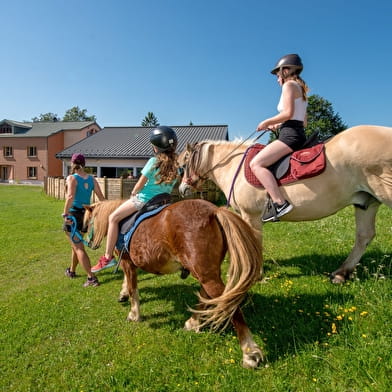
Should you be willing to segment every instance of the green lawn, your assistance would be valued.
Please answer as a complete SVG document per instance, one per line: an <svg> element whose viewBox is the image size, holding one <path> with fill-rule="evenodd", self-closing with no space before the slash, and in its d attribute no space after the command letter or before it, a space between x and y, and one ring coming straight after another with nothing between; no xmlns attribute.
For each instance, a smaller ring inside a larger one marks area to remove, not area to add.
<svg viewBox="0 0 392 392"><path fill-rule="evenodd" d="M199 334L184 331L182 327L189 314L186 307L195 305L198 282L190 277L184 281L177 275L160 277L140 272L139 283L143 321L137 324L125 322L129 307L116 301L122 280L122 272L116 275L109 271L100 272L101 287L84 288L85 274L79 266L75 280L64 277L64 270L69 265L70 248L61 229L63 202L47 197L40 187L0 185L0 327L0 391L73 391L77 392L108 391L283 391L383 391L389 391L392 379L391 334L392 306L391 293L392 210L381 206L377 222L377 236L369 247L353 280L340 287L329 283L327 274L337 268L349 253L354 240L354 222L352 208L348 208L336 215L316 222L266 224L264 230L265 280L252 287L244 312L255 339L265 352L266 362L256 371L241 368L242 355L233 330L218 335L206 331ZM88 252L94 264L102 253L102 249Z"/></svg>

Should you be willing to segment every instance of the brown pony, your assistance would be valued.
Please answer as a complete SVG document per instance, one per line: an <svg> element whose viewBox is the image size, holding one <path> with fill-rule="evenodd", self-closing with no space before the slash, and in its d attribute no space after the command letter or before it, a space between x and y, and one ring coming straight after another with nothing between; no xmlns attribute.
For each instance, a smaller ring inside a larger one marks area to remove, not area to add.
<svg viewBox="0 0 392 392"><path fill-rule="evenodd" d="M137 268L156 274L169 274L184 269L190 272L200 283L199 303L185 324L185 329L199 331L201 327L208 325L214 330L226 327L231 321L236 331L243 354L243 367L255 368L263 358L262 351L255 342L245 322L240 306L250 288L260 276L261 262L261 246L260 241L250 226L236 214L223 207L218 207L204 200L196 199L181 201L170 205L157 214L141 222L135 231L126 252L122 252L121 265L124 271L124 283L120 295L121 299L129 296L131 308L127 318L130 321L141 321L137 283ZM84 221L88 228L89 245L94 248L98 248L107 232L109 215L123 202L123 200L98 202L87 208ZM227 250L231 256L226 286L221 279L221 265Z"/></svg>
<svg viewBox="0 0 392 392"><path fill-rule="evenodd" d="M356 230L356 237L353 249L340 268L331 274L332 283L342 283L350 276L375 234L375 218L381 202L392 208L392 128L365 125L351 128L335 136L325 143L326 168L323 174L281 186L283 194L294 206L293 210L280 219L286 221L303 221L316 220L333 214L349 205L355 206ZM186 165L180 192L185 195L189 189L200 187L204 180L210 179L223 191L228 199L232 187L231 204L255 230L261 230L261 217L266 206L267 194L263 188L256 188L248 183L244 175L244 170L242 166L235 183L234 178L248 144L237 142L220 142L204 141L190 147L180 155L180 162Z"/></svg>

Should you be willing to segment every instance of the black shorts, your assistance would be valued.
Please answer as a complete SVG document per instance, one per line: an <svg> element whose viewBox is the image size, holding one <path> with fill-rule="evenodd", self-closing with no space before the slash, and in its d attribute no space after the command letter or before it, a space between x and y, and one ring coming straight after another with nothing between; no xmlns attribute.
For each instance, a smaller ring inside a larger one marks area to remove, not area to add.
<svg viewBox="0 0 392 392"><path fill-rule="evenodd" d="M69 213L69 215L71 215L75 217L77 225L77 229L80 233L81 232L85 233L86 231L83 226L83 221L84 217L85 209L77 209L73 207L72 207ZM63 230L67 232L71 232L71 225L69 224L64 223L63 226Z"/></svg>
<svg viewBox="0 0 392 392"><path fill-rule="evenodd" d="M304 129L303 122L295 120L290 120L283 123L279 131L278 139L290 147L294 151L301 149L305 142L306 138Z"/></svg>

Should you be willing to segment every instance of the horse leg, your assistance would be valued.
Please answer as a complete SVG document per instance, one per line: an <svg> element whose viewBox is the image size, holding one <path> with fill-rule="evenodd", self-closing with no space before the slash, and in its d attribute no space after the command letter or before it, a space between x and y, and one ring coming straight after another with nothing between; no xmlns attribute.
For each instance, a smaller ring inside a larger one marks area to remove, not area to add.
<svg viewBox="0 0 392 392"><path fill-rule="evenodd" d="M232 321L234 327L237 333L241 349L243 353L243 362L242 364L244 368L256 368L264 359L263 353L261 349L254 340L252 335L244 319L242 311L238 308L234 314Z"/></svg>
<svg viewBox="0 0 392 392"><path fill-rule="evenodd" d="M184 329L188 331L193 331L197 333L201 332L200 331L200 317L199 313L195 312L197 313L193 313L191 317L185 322ZM202 286L200 291L200 295L204 297L207 297L207 293L205 291ZM202 310L206 307L203 305L199 303L195 308L195 310Z"/></svg>
<svg viewBox="0 0 392 392"><path fill-rule="evenodd" d="M129 297L128 284L126 275L124 273L124 277L122 285L118 299L118 302L124 302L128 301Z"/></svg>
<svg viewBox="0 0 392 392"><path fill-rule="evenodd" d="M122 261L122 267L124 271L124 279L119 299L124 297L129 296L130 306L130 311L127 317L127 321L133 321L137 322L141 320L140 313L140 304L138 291L137 284L137 272L136 267L132 265L130 261Z"/></svg>
<svg viewBox="0 0 392 392"><path fill-rule="evenodd" d="M373 203L365 210L355 206L356 233L356 237L354 246L350 254L341 266L330 275L331 282L337 284L344 283L350 276L359 262L367 247L374 237L375 235L375 220L376 214L380 205L379 203Z"/></svg>

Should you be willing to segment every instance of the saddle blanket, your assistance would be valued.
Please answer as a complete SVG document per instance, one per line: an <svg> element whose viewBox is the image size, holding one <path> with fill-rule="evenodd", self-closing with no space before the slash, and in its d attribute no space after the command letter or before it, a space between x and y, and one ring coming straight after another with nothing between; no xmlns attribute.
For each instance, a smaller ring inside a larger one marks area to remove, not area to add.
<svg viewBox="0 0 392 392"><path fill-rule="evenodd" d="M169 206L169 204L165 204L155 209L146 212L137 217L137 218L134 223L127 232L123 233L121 229L120 227L120 229L116 247L118 250L122 250L125 247L127 250L133 235L135 231L141 222L159 213L165 208Z"/></svg>
<svg viewBox="0 0 392 392"><path fill-rule="evenodd" d="M275 170L271 170L275 176L275 171L281 171L281 175L276 178L279 186L283 184L291 183L299 180L316 176L323 172L326 166L325 159L325 152L324 143L320 143L312 147L296 151L290 155L282 158L280 164L283 165L283 173L282 170L282 166L275 164L273 165ZM249 166L250 162L257 153L265 147L263 144L254 144L247 149L244 165L245 176L248 182L249 183L254 186L264 188L262 185L253 173Z"/></svg>

